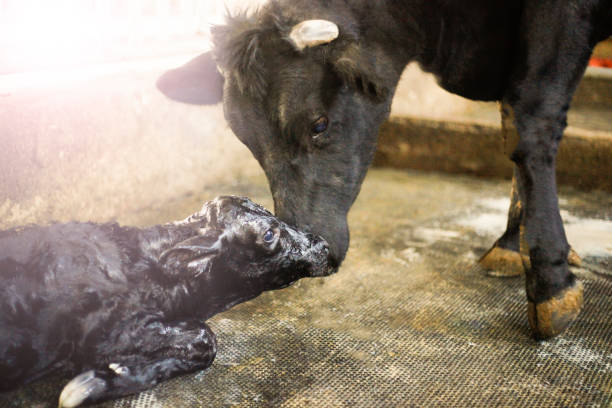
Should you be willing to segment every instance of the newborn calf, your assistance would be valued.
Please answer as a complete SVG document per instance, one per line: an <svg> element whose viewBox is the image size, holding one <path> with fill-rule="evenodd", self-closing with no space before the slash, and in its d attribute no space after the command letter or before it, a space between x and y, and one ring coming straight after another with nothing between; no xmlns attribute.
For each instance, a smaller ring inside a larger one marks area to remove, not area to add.
<svg viewBox="0 0 612 408"><path fill-rule="evenodd" d="M143 229L109 224L75 223L59 224L48 227L26 227L0 232L0 390L6 391L54 372L81 373L66 386L60 395L60 407L72 407L126 395L146 389L163 380L210 366L216 354L216 339L205 320L215 314L254 297L266 290L282 288L303 277L325 276L333 271L328 264L328 246L323 239L295 230L246 198L222 197L205 204L201 211L180 222Z"/></svg>

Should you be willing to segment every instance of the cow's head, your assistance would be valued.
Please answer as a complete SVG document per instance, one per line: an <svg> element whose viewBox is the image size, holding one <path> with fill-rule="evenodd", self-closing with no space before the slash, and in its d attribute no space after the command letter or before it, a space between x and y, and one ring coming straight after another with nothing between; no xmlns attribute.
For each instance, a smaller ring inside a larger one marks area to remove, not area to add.
<svg viewBox="0 0 612 408"><path fill-rule="evenodd" d="M385 48L384 40L369 41L349 12L337 10L318 13L287 9L282 12L273 5L253 17L239 16L229 17L227 25L213 28L214 57L224 83L223 96L225 115L234 133L251 151L263 168L270 184L277 216L288 223L322 236L330 243L331 253L336 266L344 259L349 243L347 214L356 197L374 154L379 126L388 114L391 99L404 63L394 59L394 50ZM211 83L212 65L208 54L164 75L157 86L171 98L187 102L205 100L217 92Z"/></svg>

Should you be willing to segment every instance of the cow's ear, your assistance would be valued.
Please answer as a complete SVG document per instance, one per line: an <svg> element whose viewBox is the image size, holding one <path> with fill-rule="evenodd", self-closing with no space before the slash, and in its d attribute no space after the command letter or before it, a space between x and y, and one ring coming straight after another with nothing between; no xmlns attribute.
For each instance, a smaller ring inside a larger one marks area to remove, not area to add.
<svg viewBox="0 0 612 408"><path fill-rule="evenodd" d="M219 72L211 52L207 52L188 62L184 65L180 67L166 72L159 78L156 84L158 89L170 99L189 104L206 105L215 104L222 101L223 97L223 77Z"/></svg>
<svg viewBox="0 0 612 408"><path fill-rule="evenodd" d="M350 43L338 50L332 52L331 61L334 70L347 85L375 100L382 101L393 92L401 71L397 69L389 56L381 49Z"/></svg>

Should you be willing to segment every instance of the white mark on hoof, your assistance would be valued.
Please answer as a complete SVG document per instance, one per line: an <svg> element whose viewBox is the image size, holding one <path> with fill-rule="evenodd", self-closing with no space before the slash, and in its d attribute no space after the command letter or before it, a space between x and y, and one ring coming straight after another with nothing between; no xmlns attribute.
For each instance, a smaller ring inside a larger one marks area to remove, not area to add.
<svg viewBox="0 0 612 408"><path fill-rule="evenodd" d="M119 376L124 376L129 375L129 369L116 363L112 363L110 364L109 365L109 369L113 371Z"/></svg>
<svg viewBox="0 0 612 408"><path fill-rule="evenodd" d="M59 400L59 408L71 408L79 406L88 398L93 395L98 395L106 389L106 382L99 378L95 377L95 371L91 370L79 375L73 379L65 386L60 395Z"/></svg>

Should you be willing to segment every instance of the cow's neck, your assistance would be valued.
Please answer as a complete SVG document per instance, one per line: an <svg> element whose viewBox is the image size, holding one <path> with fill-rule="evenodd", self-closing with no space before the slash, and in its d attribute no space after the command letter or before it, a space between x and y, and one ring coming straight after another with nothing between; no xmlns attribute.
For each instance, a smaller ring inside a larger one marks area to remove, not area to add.
<svg viewBox="0 0 612 408"><path fill-rule="evenodd" d="M346 4L351 10L360 28L362 41L373 42L378 46L388 50L395 63L402 68L412 61L416 60L423 51L427 41L424 31L421 27L424 10L422 4L424 0L388 0L372 2L368 1L355 1L347 0Z"/></svg>
<svg viewBox="0 0 612 408"><path fill-rule="evenodd" d="M378 46L385 48L400 71L411 61L417 61L423 69L436 75L441 86L449 91L472 99L483 100L497 100L502 97L513 62L518 36L517 32L522 11L521 3L514 0L502 0L495 2L485 2L478 0L439 1L435 0L407 0L357 1L345 0L360 27L362 41L373 42Z"/></svg>

